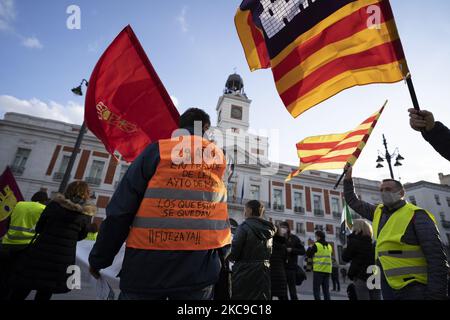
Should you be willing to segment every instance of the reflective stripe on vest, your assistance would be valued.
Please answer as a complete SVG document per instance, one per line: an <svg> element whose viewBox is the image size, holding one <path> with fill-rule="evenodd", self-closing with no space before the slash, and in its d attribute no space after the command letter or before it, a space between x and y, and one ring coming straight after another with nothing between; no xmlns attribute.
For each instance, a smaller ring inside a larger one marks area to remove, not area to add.
<svg viewBox="0 0 450 320"><path fill-rule="evenodd" d="M198 191L191 190L187 193L186 190L168 189L147 189L144 197L148 199L157 199L164 198L162 199L185 200L199 201L218 202L227 202L227 197L226 193L225 193Z"/></svg>
<svg viewBox="0 0 450 320"><path fill-rule="evenodd" d="M376 242L375 256L381 264L388 283L393 289L398 290L413 282L418 282L423 284L427 284L427 263L420 246L416 245L410 245L401 241L416 211L421 210L425 211L436 225L435 217L429 212L411 204L407 203L406 205L394 212L380 231L378 233L383 205L379 205L376 209L374 214L373 225L374 235Z"/></svg>
<svg viewBox="0 0 450 320"><path fill-rule="evenodd" d="M318 242L315 243L317 250L317 251L313 257L313 271L316 272L332 273L332 247L329 243L325 246Z"/></svg>
<svg viewBox="0 0 450 320"><path fill-rule="evenodd" d="M2 244L15 245L20 245L29 244L36 234L34 229L42 213L46 206L36 202L29 202L23 201L17 203L13 210L11 214L11 219L9 228L2 240Z"/></svg>
<svg viewBox="0 0 450 320"><path fill-rule="evenodd" d="M207 250L222 247L231 242L231 233L227 208L227 194L223 179L226 166L223 152L212 143L198 136L183 136L159 141L160 161L155 173L149 182L143 199L133 222L127 241L127 247L148 250ZM185 161L177 162L174 157L182 156ZM194 158L201 154L200 163Z"/></svg>

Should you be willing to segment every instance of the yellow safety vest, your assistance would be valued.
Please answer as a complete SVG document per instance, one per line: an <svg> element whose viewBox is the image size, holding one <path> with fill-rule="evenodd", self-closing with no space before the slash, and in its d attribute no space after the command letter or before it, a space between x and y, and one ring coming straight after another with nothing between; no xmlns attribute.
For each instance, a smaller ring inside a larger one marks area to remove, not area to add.
<svg viewBox="0 0 450 320"><path fill-rule="evenodd" d="M46 206L40 203L36 202L28 202L22 201L17 203L11 215L11 219L10 224L8 231L2 240L2 244L20 245L24 245L29 244L35 235L35 227L42 213Z"/></svg>
<svg viewBox="0 0 450 320"><path fill-rule="evenodd" d="M325 246L318 242L315 243L315 244L317 248L317 252L315 254L313 258L313 271L315 272L332 273L332 247L329 243Z"/></svg>
<svg viewBox="0 0 450 320"><path fill-rule="evenodd" d="M98 233L99 232L94 233L90 232L87 234L87 238L86 236L85 240L96 241Z"/></svg>
<svg viewBox="0 0 450 320"><path fill-rule="evenodd" d="M208 250L223 247L231 243L231 233L227 205L227 190L223 181L226 165L224 154L216 145L198 136L182 136L177 139L165 139L159 141L160 160L155 173L148 184L146 192L138 210L129 233L126 244L128 248L147 250ZM173 163L174 154L180 157L180 164Z"/></svg>
<svg viewBox="0 0 450 320"><path fill-rule="evenodd" d="M388 283L393 289L398 290L413 282L418 282L423 284L427 284L427 263L423 253L419 245L411 245L401 242L407 228L414 216L416 210L424 210L436 225L434 216L430 212L408 203L406 205L394 212L383 227L378 234L379 225L383 207L382 203L377 207L374 214L373 225L374 236L376 241L375 255L375 259L379 259Z"/></svg>

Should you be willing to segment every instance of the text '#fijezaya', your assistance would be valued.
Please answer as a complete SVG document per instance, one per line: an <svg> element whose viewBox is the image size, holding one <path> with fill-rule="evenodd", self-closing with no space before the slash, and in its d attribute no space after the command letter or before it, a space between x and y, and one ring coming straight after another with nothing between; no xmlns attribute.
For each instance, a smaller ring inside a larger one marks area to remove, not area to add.
<svg viewBox="0 0 450 320"><path fill-rule="evenodd" d="M200 232L186 231L161 231L149 230L149 243L154 244L154 243L175 242L192 242L198 245L200 244Z"/></svg>

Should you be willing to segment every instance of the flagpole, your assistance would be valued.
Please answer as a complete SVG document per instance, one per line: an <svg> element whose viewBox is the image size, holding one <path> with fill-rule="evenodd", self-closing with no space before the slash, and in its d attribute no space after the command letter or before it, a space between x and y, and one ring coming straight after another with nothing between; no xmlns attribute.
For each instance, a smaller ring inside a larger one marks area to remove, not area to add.
<svg viewBox="0 0 450 320"><path fill-rule="evenodd" d="M413 103L414 109L415 109L419 111L421 110L419 104L415 90L415 89L410 72L406 77L406 81L410 94Z"/></svg>
<svg viewBox="0 0 450 320"><path fill-rule="evenodd" d="M72 171L76 158L78 152L85 133L86 131L86 125L84 121L83 122L79 132L74 148L73 148L71 156L59 188L59 193L64 193L70 178L70 175Z"/></svg>
<svg viewBox="0 0 450 320"><path fill-rule="evenodd" d="M83 121L76 141L70 158L65 172L58 191L60 193L64 193L70 178L71 173L76 159L77 154L79 150L83 139L86 132L86 125L85 121ZM88 81L83 78L79 86L74 88L71 90L75 95L79 96L83 96L82 86L84 82L87 88L88 86Z"/></svg>
<svg viewBox="0 0 450 320"><path fill-rule="evenodd" d="M340 184L342 180L346 174L348 170L349 169L345 168L342 174L336 183L333 189L336 190Z"/></svg>

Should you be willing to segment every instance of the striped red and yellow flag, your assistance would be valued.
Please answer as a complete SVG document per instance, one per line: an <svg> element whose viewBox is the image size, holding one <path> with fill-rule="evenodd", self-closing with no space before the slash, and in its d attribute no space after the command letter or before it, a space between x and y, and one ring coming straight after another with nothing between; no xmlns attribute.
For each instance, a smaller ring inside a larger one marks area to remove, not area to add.
<svg viewBox="0 0 450 320"><path fill-rule="evenodd" d="M310 137L303 140L296 145L298 155L300 159L300 164L299 169L294 171L286 178L287 182L304 171L311 170L343 169L347 163L353 165L361 153L367 142L377 122L387 103L387 100L382 108L363 122L354 130L340 134L334 134Z"/></svg>
<svg viewBox="0 0 450 320"><path fill-rule="evenodd" d="M236 27L251 70L271 67L278 92L284 104L294 118L341 91L355 86L376 83L393 83L404 79L408 73L408 68L390 4L387 0L244 0L235 17Z"/></svg>

